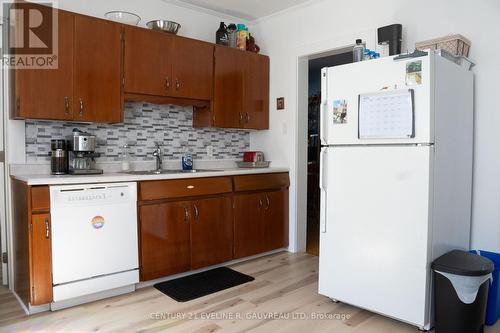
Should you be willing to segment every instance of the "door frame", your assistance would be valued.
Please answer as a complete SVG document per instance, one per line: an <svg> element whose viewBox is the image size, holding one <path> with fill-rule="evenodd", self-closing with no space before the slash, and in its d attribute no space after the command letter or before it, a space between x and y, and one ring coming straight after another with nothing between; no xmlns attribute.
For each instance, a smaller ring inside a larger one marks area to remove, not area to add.
<svg viewBox="0 0 500 333"><path fill-rule="evenodd" d="M354 45L354 41L359 38L363 39L369 49L375 49L377 34L376 28L365 31L361 31L350 33L312 44L303 45L297 48L294 53L296 68L296 111L294 117L294 137L292 155L291 175L292 181L295 185L295 193L291 193L293 198L295 195L295 219L291 219L290 232L290 251L295 252L305 252L307 239L307 166L308 102L308 60L343 53Z"/></svg>
<svg viewBox="0 0 500 333"><path fill-rule="evenodd" d="M0 66L1 75L0 80L0 97L1 101L0 128L0 155L0 246L0 262L1 268L0 285L8 285L9 280L8 275L10 270L7 263L3 263L2 253L6 253L9 255L10 251L8 251L9 243L7 224L7 194L6 190L8 169L7 171L7 159L5 139L6 137L5 125L8 112L8 83L8 73L3 63ZM4 46L6 39L6 33L4 30L3 19L0 23L0 43Z"/></svg>

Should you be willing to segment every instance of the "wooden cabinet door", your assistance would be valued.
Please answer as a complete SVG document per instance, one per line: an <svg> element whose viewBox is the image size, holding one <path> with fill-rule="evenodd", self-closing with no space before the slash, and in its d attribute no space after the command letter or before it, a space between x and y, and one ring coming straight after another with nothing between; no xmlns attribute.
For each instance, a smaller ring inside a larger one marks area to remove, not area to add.
<svg viewBox="0 0 500 333"><path fill-rule="evenodd" d="M144 281L190 270L190 210L191 204L188 202L170 202L168 203L145 205L141 206L139 210L140 228L140 272L141 280Z"/></svg>
<svg viewBox="0 0 500 333"><path fill-rule="evenodd" d="M234 196L234 258L240 258L257 254L263 252L264 246L263 210L264 205L263 198L261 193L256 193L252 194L239 194Z"/></svg>
<svg viewBox="0 0 500 333"><path fill-rule="evenodd" d="M191 268L195 269L212 265L226 261L231 260L233 252L233 219L231 198L227 196L225 197L218 197L192 201L191 243Z"/></svg>
<svg viewBox="0 0 500 333"><path fill-rule="evenodd" d="M32 215L30 235L31 269L31 305L37 305L46 304L52 302L52 274L51 251L50 218L50 214L37 214Z"/></svg>
<svg viewBox="0 0 500 333"><path fill-rule="evenodd" d="M147 30L142 28L128 27L124 27L124 71L125 85L124 90L128 93L143 94L159 96L167 96L173 94L175 88L173 84L172 73L172 53L173 37L163 33Z"/></svg>
<svg viewBox="0 0 500 333"><path fill-rule="evenodd" d="M185 38L175 38L175 45L173 53L174 57L174 63L172 71L173 86L173 96L192 99L205 100L212 100L213 70L214 48L213 44Z"/></svg>
<svg viewBox="0 0 500 333"><path fill-rule="evenodd" d="M213 110L215 118L214 126L224 128L244 128L244 104L245 82L245 71L247 60L246 53L239 50L221 46L215 46L215 53L214 86Z"/></svg>
<svg viewBox="0 0 500 333"><path fill-rule="evenodd" d="M288 189L283 190L263 193L264 200L263 209L264 236L263 240L264 246L264 251L270 251L288 246Z"/></svg>
<svg viewBox="0 0 500 333"><path fill-rule="evenodd" d="M68 120L73 119L73 35L74 15L64 11L58 11L58 69L19 69L15 70L15 106L13 109L13 118ZM31 5L42 11L49 11L53 8L35 4Z"/></svg>
<svg viewBox="0 0 500 333"><path fill-rule="evenodd" d="M248 64L246 78L245 101L245 128L254 129L269 129L269 58L266 56L251 54L247 54L248 60Z"/></svg>
<svg viewBox="0 0 500 333"><path fill-rule="evenodd" d="M84 16L76 15L75 19L74 80L74 120L109 123L121 122L123 120L122 99L122 50L121 25L113 22Z"/></svg>

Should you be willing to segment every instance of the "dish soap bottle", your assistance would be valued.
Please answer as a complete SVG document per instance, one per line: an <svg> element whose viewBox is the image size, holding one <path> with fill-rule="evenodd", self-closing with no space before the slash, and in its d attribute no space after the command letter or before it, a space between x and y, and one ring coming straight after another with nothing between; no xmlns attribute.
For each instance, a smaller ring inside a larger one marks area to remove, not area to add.
<svg viewBox="0 0 500 333"><path fill-rule="evenodd" d="M193 158L191 154L187 152L182 156L182 170L187 171L189 171L193 169Z"/></svg>

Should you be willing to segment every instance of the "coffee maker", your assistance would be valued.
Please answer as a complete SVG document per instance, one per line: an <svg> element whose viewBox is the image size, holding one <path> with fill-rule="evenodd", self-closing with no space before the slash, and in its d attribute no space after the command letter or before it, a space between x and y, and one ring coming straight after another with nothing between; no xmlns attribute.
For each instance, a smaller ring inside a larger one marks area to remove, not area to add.
<svg viewBox="0 0 500 333"><path fill-rule="evenodd" d="M102 174L103 170L95 168L95 158L100 157L100 154L95 152L96 146L96 136L79 130L74 128L72 134L68 139L69 146L68 163L68 168L69 174L80 175Z"/></svg>

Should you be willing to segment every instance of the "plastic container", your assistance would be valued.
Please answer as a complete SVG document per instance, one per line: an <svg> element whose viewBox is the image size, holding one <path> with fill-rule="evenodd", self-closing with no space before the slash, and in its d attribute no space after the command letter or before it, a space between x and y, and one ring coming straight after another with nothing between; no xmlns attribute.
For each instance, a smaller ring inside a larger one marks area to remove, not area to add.
<svg viewBox="0 0 500 333"><path fill-rule="evenodd" d="M494 270L492 274L493 278L493 281L490 287L488 297L486 317L485 325L491 326L495 324L500 317L500 254L492 252L484 251L470 251L477 254L490 260L494 263Z"/></svg>
<svg viewBox="0 0 500 333"><path fill-rule="evenodd" d="M482 333L484 330L488 292L494 268L493 262L481 256L464 251L458 250L454 250L436 259L431 266L434 272L435 329L435 333Z"/></svg>
<svg viewBox="0 0 500 333"><path fill-rule="evenodd" d="M228 46L232 48L236 48L237 46L237 26L234 24L229 24L227 28L228 42Z"/></svg>
<svg viewBox="0 0 500 333"><path fill-rule="evenodd" d="M241 50L246 50L246 46L248 35L248 30L244 24L238 24L237 39L237 48Z"/></svg>
<svg viewBox="0 0 500 333"><path fill-rule="evenodd" d="M356 41L356 45L353 48L353 62L356 62L363 61L364 51L365 46L364 45L361 39L357 39Z"/></svg>

